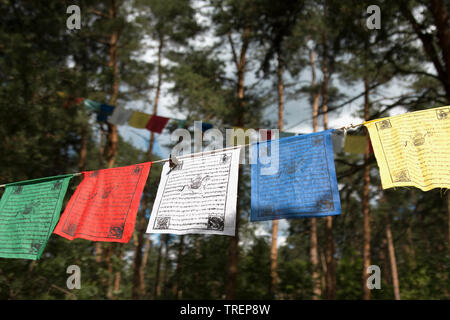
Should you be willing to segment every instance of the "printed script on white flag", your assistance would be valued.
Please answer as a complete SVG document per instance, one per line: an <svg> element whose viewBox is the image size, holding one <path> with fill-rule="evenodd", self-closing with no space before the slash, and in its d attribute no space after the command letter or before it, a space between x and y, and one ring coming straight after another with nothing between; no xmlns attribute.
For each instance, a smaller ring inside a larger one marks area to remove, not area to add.
<svg viewBox="0 0 450 320"><path fill-rule="evenodd" d="M213 234L235 236L235 230L238 177L240 148L218 152L206 155L179 159L181 164L173 169L169 168L169 163L164 164L155 202L147 229L147 233L198 234Z"/></svg>

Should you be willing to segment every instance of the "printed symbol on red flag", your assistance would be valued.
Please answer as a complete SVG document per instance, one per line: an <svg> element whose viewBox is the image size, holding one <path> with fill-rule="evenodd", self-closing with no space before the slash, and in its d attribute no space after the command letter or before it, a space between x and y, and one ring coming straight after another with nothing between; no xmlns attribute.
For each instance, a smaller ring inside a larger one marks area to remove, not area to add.
<svg viewBox="0 0 450 320"><path fill-rule="evenodd" d="M99 174L99 170L95 171L94 171L89 174L89 177L94 178L98 176Z"/></svg>
<svg viewBox="0 0 450 320"><path fill-rule="evenodd" d="M102 199L104 199L108 198L113 191L117 190L120 186L121 185L117 184L115 185L110 185L105 188L102 195Z"/></svg>
<svg viewBox="0 0 450 320"><path fill-rule="evenodd" d="M131 174L134 175L139 175L142 169L140 166L136 166L135 169L134 167Z"/></svg>
<svg viewBox="0 0 450 320"><path fill-rule="evenodd" d="M109 230L108 237L119 238L121 238L123 234L123 231L124 225L122 224L120 225L111 226Z"/></svg>
<svg viewBox="0 0 450 320"><path fill-rule="evenodd" d="M77 225L74 223L73 223L69 224L69 225L64 232L72 236L74 236L77 228Z"/></svg>
<svg viewBox="0 0 450 320"><path fill-rule="evenodd" d="M94 191L88 194L87 200L91 200L97 195L97 191L95 189Z"/></svg>

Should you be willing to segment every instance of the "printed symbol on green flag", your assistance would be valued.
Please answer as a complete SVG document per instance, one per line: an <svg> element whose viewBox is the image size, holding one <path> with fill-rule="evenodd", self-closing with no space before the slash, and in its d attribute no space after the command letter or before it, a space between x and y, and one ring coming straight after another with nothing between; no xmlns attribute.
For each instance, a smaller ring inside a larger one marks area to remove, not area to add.
<svg viewBox="0 0 450 320"><path fill-rule="evenodd" d="M18 186L14 188L13 194L16 195L21 194L22 190L23 190L23 186Z"/></svg>

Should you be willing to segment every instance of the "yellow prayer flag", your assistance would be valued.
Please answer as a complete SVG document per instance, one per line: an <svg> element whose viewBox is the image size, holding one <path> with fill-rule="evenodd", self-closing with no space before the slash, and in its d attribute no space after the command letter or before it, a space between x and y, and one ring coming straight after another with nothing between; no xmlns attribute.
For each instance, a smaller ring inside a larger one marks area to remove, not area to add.
<svg viewBox="0 0 450 320"><path fill-rule="evenodd" d="M365 153L368 140L367 136L355 136L347 135L345 139L344 150L345 152L357 154L363 154Z"/></svg>
<svg viewBox="0 0 450 320"><path fill-rule="evenodd" d="M425 191L435 188L450 188L450 106L408 113L402 115L374 120L363 123L368 129L374 151L380 171L381 180L383 189L402 186L413 186Z"/></svg>
<svg viewBox="0 0 450 320"><path fill-rule="evenodd" d="M227 140L227 145L231 146L246 145L256 140L256 138L251 136L257 132L253 129L248 129L246 128L233 126L232 129L234 131L230 131Z"/></svg>
<svg viewBox="0 0 450 320"><path fill-rule="evenodd" d="M133 127L142 129L146 128L146 126L148 122L150 119L151 116L152 115L137 111L134 111L129 120L128 124Z"/></svg>

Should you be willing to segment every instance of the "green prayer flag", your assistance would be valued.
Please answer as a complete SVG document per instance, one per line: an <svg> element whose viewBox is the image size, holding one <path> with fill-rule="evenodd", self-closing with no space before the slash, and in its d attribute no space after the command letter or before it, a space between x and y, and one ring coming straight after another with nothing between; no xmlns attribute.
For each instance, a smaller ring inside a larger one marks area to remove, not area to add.
<svg viewBox="0 0 450 320"><path fill-rule="evenodd" d="M284 132L282 131L280 132L279 133L279 138L283 138L293 136L297 134L289 132Z"/></svg>
<svg viewBox="0 0 450 320"><path fill-rule="evenodd" d="M0 257L9 258L19 258L36 260L40 258L49 238L53 231L59 219L64 197L68 187L69 182L73 175L65 175L43 178L13 183L5 185L5 191L0 201Z"/></svg>
<svg viewBox="0 0 450 320"><path fill-rule="evenodd" d="M86 108L91 110L95 112L100 112L101 110L101 103L88 99L84 99L84 103Z"/></svg>

